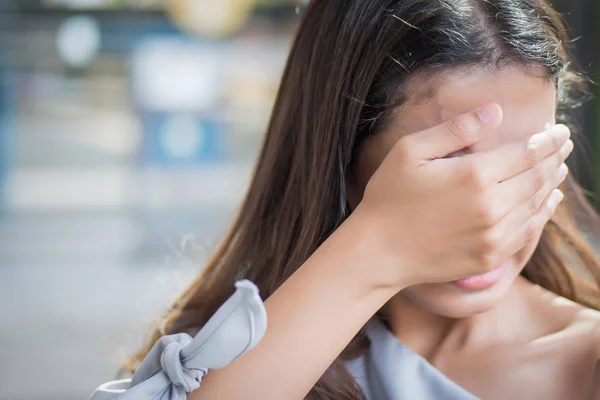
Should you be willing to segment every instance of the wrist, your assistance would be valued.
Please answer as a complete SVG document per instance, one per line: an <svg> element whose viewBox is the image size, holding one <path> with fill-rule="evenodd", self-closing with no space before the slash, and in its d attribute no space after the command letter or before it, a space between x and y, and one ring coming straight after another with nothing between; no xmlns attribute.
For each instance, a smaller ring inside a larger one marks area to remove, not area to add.
<svg viewBox="0 0 600 400"><path fill-rule="evenodd" d="M368 290L389 291L393 295L408 286L407 281L404 277L402 271L403 262L397 258L385 243L385 239L382 235L381 224L373 213L360 203L334 234L333 245L337 247L345 263L365 286Z"/></svg>
<svg viewBox="0 0 600 400"><path fill-rule="evenodd" d="M353 214L333 233L326 240L292 276L289 281L301 282L300 286L314 297L319 293L327 292L327 304L343 303L345 310L353 315L361 326L373 315L391 298L398 293L399 289L389 280L384 272L381 256L371 242L372 238L369 231L364 229L362 217L357 214ZM288 284L287 280L284 285Z"/></svg>

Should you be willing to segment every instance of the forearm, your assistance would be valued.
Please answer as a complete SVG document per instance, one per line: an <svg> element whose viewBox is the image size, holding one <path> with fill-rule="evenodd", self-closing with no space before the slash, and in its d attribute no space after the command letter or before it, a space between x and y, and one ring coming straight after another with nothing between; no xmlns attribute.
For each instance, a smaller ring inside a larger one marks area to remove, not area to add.
<svg viewBox="0 0 600 400"><path fill-rule="evenodd" d="M265 336L256 347L223 369L209 371L198 390L188 395L188 400L223 399L302 399L362 326L398 290L375 284L369 269L370 265L378 262L370 257L370 239L361 234L362 230L357 219L350 217L340 229L333 235L265 302L268 318L268 326Z"/></svg>

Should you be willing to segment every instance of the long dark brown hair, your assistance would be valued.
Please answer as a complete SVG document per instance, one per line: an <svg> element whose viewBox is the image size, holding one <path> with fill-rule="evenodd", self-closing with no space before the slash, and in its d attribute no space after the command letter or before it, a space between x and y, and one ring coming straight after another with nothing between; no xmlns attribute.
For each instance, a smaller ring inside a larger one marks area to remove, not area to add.
<svg viewBox="0 0 600 400"><path fill-rule="evenodd" d="M228 234L201 274L169 309L145 346L125 363L124 370L134 371L158 338L163 335L198 330L234 290L234 281L245 278L255 282L265 300L338 228L351 211L346 198L346 181L352 179L353 162L363 140L385 128L392 110L405 102L407 80L416 75L476 65L499 69L509 65L533 66L557 86L558 100L557 120L574 128L568 118L581 93L581 78L573 70L565 45L569 42L560 16L543 0L312 0L304 11L286 66L263 145L249 188ZM600 266L590 244L589 229L598 225L598 217L574 179L569 177L562 186L565 198L556 214L546 226L538 246L523 272L527 279L555 293L592 308L599 309ZM366 350L368 342L360 331L307 395L309 399L361 399L365 396L344 366L344 361Z"/></svg>

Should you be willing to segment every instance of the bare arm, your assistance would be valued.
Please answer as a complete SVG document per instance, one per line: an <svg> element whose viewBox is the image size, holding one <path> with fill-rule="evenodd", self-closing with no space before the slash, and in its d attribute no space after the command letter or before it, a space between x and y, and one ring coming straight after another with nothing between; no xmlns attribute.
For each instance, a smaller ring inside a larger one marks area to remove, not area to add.
<svg viewBox="0 0 600 400"><path fill-rule="evenodd" d="M265 335L258 345L233 363L223 369L210 371L203 380L201 388L189 394L187 400L220 399L300 399L304 397L356 333L364 324L396 291L390 288L379 288L367 279L362 272L374 260L369 260L369 238L355 234L361 232L358 215L353 214L314 254L311 258L265 302L268 318L268 327Z"/></svg>
<svg viewBox="0 0 600 400"><path fill-rule="evenodd" d="M418 283L447 281L489 271L520 248L532 234L540 234L560 199L550 194L567 173L557 174L557 170L570 151L567 132L557 130L532 136L532 142L517 142L478 156L472 154L460 159L438 159L474 144L498 125L501 117L499 107L493 105L489 110L496 113L493 124L483 123L474 111L453 120L402 139L393 148L370 180L361 202L352 214L265 303L268 320L266 333L257 346L223 369L212 370L203 378L201 387L187 396L188 400L238 399L302 399L361 327L389 299L403 288ZM502 160L517 160L509 163Z"/></svg>

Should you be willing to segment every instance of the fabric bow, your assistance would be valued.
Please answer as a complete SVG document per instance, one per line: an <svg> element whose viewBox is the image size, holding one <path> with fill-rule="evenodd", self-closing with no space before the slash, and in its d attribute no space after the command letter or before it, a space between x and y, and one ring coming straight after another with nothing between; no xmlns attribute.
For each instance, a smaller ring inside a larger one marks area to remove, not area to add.
<svg viewBox="0 0 600 400"><path fill-rule="evenodd" d="M264 336L267 320L265 308L255 284L248 280L242 280L235 283L236 290L221 306L193 338L185 333L181 333L163 336L156 342L131 379L112 381L98 387L90 400L186 400L186 393L192 392L200 386L202 379L209 369L218 369L227 365L255 346Z"/></svg>

